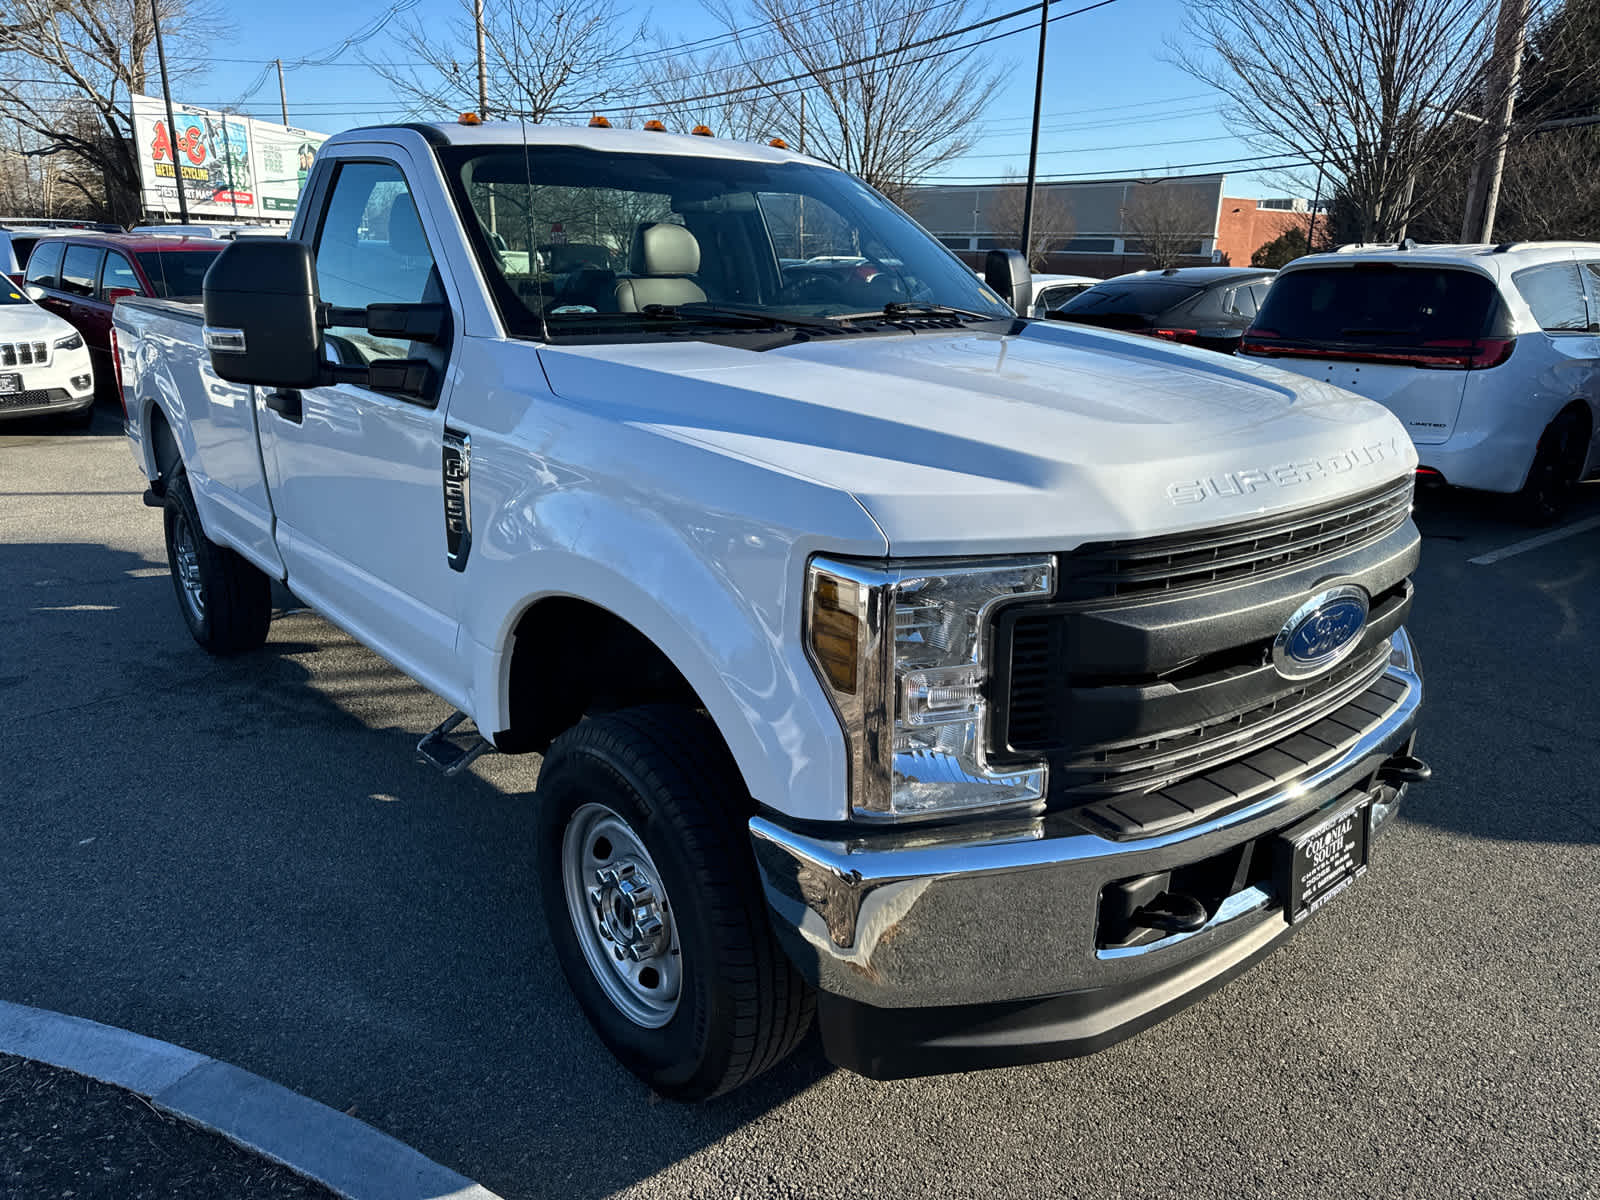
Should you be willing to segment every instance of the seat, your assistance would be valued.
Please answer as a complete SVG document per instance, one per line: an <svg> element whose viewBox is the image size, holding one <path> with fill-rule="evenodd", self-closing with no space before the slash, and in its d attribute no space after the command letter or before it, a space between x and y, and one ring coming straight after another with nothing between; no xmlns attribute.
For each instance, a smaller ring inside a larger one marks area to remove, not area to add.
<svg viewBox="0 0 1600 1200"><path fill-rule="evenodd" d="M657 222L637 225L634 233L630 255L630 267L633 277L617 281L615 294L618 312L636 312L651 304L674 305L704 302L708 296L692 278L700 266L700 248L697 240L689 230L680 225Z"/></svg>

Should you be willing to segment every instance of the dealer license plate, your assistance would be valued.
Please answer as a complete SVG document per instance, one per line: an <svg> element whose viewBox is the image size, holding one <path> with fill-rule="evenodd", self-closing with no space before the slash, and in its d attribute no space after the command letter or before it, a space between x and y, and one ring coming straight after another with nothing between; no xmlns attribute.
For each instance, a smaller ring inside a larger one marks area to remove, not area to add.
<svg viewBox="0 0 1600 1200"><path fill-rule="evenodd" d="M1364 796L1358 801L1344 805L1331 814L1321 814L1281 834L1278 840L1277 875L1280 893L1286 897L1285 911L1291 924L1306 919L1341 893L1367 870L1370 821L1369 798Z"/></svg>
<svg viewBox="0 0 1600 1200"><path fill-rule="evenodd" d="M22 375L15 373L9 374L0 374L0 395L18 393L23 391Z"/></svg>

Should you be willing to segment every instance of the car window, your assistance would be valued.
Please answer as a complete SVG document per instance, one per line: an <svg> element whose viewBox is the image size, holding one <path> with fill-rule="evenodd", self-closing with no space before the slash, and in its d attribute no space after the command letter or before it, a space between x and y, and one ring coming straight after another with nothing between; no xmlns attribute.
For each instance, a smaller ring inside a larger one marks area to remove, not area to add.
<svg viewBox="0 0 1600 1200"><path fill-rule="evenodd" d="M316 245L316 265L320 299L337 307L364 308L370 304L440 302L444 296L412 195L398 167L392 163L352 162L340 166L329 197ZM409 342L376 337L359 327L329 327L328 336L342 352L354 351L366 360L408 357Z"/></svg>
<svg viewBox="0 0 1600 1200"><path fill-rule="evenodd" d="M1550 332L1587 332L1589 321L1582 281L1577 263L1553 263L1516 272L1512 279L1542 328Z"/></svg>
<svg viewBox="0 0 1600 1200"><path fill-rule="evenodd" d="M1163 312L1192 297L1200 290L1193 285L1173 283L1107 281L1090 288L1069 300L1059 311L1069 314L1128 314L1153 315Z"/></svg>
<svg viewBox="0 0 1600 1200"><path fill-rule="evenodd" d="M1584 278L1588 301L1589 332L1600 332L1600 262L1583 263Z"/></svg>
<svg viewBox="0 0 1600 1200"><path fill-rule="evenodd" d="M1227 290L1225 297L1224 310L1228 315L1252 318L1256 315L1257 307L1253 293L1248 286L1241 285Z"/></svg>
<svg viewBox="0 0 1600 1200"><path fill-rule="evenodd" d="M120 252L108 251L106 257L101 276L101 295L115 288L130 289L137 293L142 291L138 277L131 262Z"/></svg>
<svg viewBox="0 0 1600 1200"><path fill-rule="evenodd" d="M53 288L57 286L59 270L62 260L64 247L62 242L50 241L37 246L29 259L26 280L28 284Z"/></svg>
<svg viewBox="0 0 1600 1200"><path fill-rule="evenodd" d="M1262 281L1250 285L1250 290L1253 296L1258 309L1265 303L1271 285L1269 281Z"/></svg>
<svg viewBox="0 0 1600 1200"><path fill-rule="evenodd" d="M1481 337L1500 310L1495 282L1479 272L1441 267L1374 263L1357 266L1319 267L1288 271L1275 278L1253 327L1256 335L1315 345L1418 347L1432 341Z"/></svg>
<svg viewBox="0 0 1600 1200"><path fill-rule="evenodd" d="M10 239L11 249L16 266L15 270L21 270L26 263L33 248L39 239L35 236L24 236L12 235Z"/></svg>
<svg viewBox="0 0 1600 1200"><path fill-rule="evenodd" d="M158 298L194 298L202 295L204 277L219 250L187 250L149 251L139 252L136 256L150 284L152 294Z"/></svg>
<svg viewBox="0 0 1600 1200"><path fill-rule="evenodd" d="M73 244L66 248L61 275L61 290L77 296L89 297L93 295L104 251L97 247Z"/></svg>

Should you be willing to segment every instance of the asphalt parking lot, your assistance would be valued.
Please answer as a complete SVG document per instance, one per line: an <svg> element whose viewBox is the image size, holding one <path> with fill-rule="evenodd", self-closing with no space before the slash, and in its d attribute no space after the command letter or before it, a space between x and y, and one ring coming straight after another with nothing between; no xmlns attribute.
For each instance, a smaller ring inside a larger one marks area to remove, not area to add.
<svg viewBox="0 0 1600 1200"><path fill-rule="evenodd" d="M882 1084L830 1069L813 1045L749 1089L697 1109L658 1102L609 1058L568 997L546 939L531 875L528 809L538 759L487 757L453 781L418 763L412 747L448 710L346 636L306 612L280 617L265 652L237 661L212 661L188 639L168 581L159 525L112 415L102 411L89 435L0 424L0 910L0 997L130 1028L235 1063L360 1117L506 1196L1600 1196L1600 968L1593 913L1600 886L1600 484L1588 484L1572 517L1580 532L1487 563L1472 563L1531 536L1489 498L1425 497L1417 518L1426 538L1413 624L1428 687L1419 749L1436 778L1415 793L1364 879L1279 952L1215 996L1137 1038L1084 1061Z"/></svg>

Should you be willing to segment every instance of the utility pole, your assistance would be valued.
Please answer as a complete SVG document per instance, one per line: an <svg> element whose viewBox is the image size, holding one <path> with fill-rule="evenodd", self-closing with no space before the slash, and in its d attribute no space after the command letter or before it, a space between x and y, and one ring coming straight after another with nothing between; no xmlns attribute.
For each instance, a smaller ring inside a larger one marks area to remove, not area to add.
<svg viewBox="0 0 1600 1200"><path fill-rule="evenodd" d="M1519 79L1528 15L1528 0L1501 0L1496 27L1493 50L1485 82L1484 93L1494 109L1480 129L1462 230L1462 243L1486 243L1492 240L1500 187Z"/></svg>
<svg viewBox="0 0 1600 1200"><path fill-rule="evenodd" d="M1042 86L1044 77L1049 0L1042 0L1040 8L1039 42L1029 159L1021 236L1021 250L1031 272L1031 241L1034 201L1037 173L1037 159L1042 101Z"/></svg>
<svg viewBox="0 0 1600 1200"><path fill-rule="evenodd" d="M484 0L475 0L474 7L478 80L478 93L479 117L484 120L488 120L487 75L484 18Z"/></svg>
<svg viewBox="0 0 1600 1200"><path fill-rule="evenodd" d="M285 82L282 62L281 59L275 59L280 90L280 98L282 121L285 127L290 125L287 103Z"/></svg>
<svg viewBox="0 0 1600 1200"><path fill-rule="evenodd" d="M181 225L190 224L182 172L178 159L178 136L163 43L158 5L158 0L151 0L151 10L168 126L168 143L174 174Z"/></svg>

